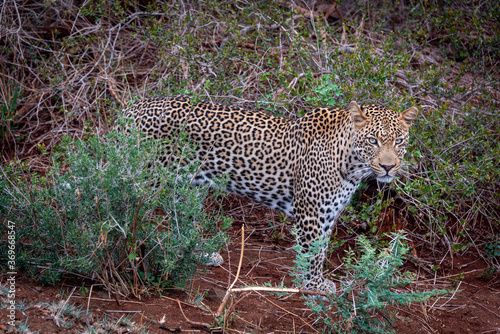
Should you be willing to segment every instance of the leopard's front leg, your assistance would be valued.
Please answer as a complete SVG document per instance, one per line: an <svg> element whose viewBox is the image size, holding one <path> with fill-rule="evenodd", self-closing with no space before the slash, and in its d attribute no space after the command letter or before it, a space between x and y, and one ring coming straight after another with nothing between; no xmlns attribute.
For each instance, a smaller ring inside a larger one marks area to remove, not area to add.
<svg viewBox="0 0 500 334"><path fill-rule="evenodd" d="M309 290L325 292L330 293L334 293L336 290L335 284L330 280L323 277L323 267L326 255L330 233L322 233L321 228L318 223L317 218L309 217L303 217L297 216L297 225L298 229L297 236L297 242L300 247L302 259L306 259L305 272L301 273L301 277L303 281L303 288Z"/></svg>
<svg viewBox="0 0 500 334"><path fill-rule="evenodd" d="M311 171L310 164L303 169L304 173L298 173L295 189L294 208L296 219L296 224L298 231L297 240L308 263L308 270L303 275L305 288L312 290L327 292L335 292L335 286L333 282L324 278L323 273L323 266L332 229L339 214L345 206L360 182L346 181L339 169L333 167L319 175ZM322 245L313 252L312 243Z"/></svg>

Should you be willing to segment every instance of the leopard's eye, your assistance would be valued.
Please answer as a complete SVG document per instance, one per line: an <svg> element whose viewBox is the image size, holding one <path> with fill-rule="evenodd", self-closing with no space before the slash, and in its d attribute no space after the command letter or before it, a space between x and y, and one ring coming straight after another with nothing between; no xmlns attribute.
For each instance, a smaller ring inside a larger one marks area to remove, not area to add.
<svg viewBox="0 0 500 334"><path fill-rule="evenodd" d="M400 144L404 141L403 140L402 138L399 138L395 140L395 145L399 145Z"/></svg>
<svg viewBox="0 0 500 334"><path fill-rule="evenodd" d="M367 138L367 140L370 144L377 145L378 143L376 139L374 138Z"/></svg>

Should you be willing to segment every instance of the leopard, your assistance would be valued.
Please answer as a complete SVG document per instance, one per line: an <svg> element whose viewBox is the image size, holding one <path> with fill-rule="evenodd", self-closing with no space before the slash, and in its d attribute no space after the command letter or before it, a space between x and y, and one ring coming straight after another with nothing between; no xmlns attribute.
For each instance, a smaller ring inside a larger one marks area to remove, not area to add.
<svg viewBox="0 0 500 334"><path fill-rule="evenodd" d="M359 105L353 100L347 109L324 107L311 110L296 118L275 116L259 110L253 110L196 99L183 95L146 98L133 103L122 111L125 118L130 118L140 131L149 136L160 139L171 139L183 132L195 144L194 155L189 159L200 163L199 171L193 178L194 183L212 185L215 178L225 174L228 178L225 190L280 211L295 219L297 247L307 263L305 272L301 274L304 289L323 292L335 292L335 283L324 276L323 268L327 250L326 242L320 243L320 251L313 251L313 244L329 238L340 214L362 181L371 177L384 184L392 181L401 170L402 160L407 150L410 128L419 113L417 107L411 107L399 113L379 104ZM174 158L170 155L161 156L159 163L167 166Z"/></svg>

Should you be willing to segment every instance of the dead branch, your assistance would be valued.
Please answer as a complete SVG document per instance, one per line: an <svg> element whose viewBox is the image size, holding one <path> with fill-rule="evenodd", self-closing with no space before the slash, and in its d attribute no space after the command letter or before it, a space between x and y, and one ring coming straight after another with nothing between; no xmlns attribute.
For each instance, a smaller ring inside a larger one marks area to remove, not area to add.
<svg viewBox="0 0 500 334"><path fill-rule="evenodd" d="M216 313L217 318L221 315L222 311L226 304L228 299L231 295L231 292L233 287L237 281L238 280L241 269L244 251L244 225L242 225L242 239L241 246L240 259L239 261L237 273L235 278L229 289L227 291Z"/></svg>
<svg viewBox="0 0 500 334"><path fill-rule="evenodd" d="M181 312L187 322L192 325L197 326L201 326L207 328L211 327L210 326L210 324L202 322L199 322L193 321L188 318L187 317L183 311L182 307L179 300L177 300L177 302L179 306Z"/></svg>

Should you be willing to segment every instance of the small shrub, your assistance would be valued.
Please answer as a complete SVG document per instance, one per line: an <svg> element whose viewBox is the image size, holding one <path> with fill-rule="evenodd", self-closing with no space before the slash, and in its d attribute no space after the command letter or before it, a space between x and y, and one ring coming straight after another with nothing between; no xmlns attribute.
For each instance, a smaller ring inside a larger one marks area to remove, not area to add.
<svg viewBox="0 0 500 334"><path fill-rule="evenodd" d="M76 306L63 300L58 301L60 302L44 303L38 304L34 307L49 311L53 320L58 327L69 328L73 325L73 321L83 316L84 312L82 309L82 306Z"/></svg>
<svg viewBox="0 0 500 334"><path fill-rule="evenodd" d="M408 249L404 242L405 238L402 234L393 233L387 247L379 249L366 237L362 235L358 237L359 250L361 255L357 256L354 250L348 250L345 260L345 274L337 278L342 283L336 294L331 294L326 302L324 300L308 299L305 304L318 316L318 321L323 323L327 332L344 333L392 333L390 326L391 311L386 310L388 306L406 305L410 303L420 302L435 296L448 293L442 290L404 292L399 289L415 281L414 275L409 272L402 273L398 268L402 265ZM305 263L304 256L299 254L297 263L299 273L304 270L301 266ZM317 252L320 247L316 247Z"/></svg>
<svg viewBox="0 0 500 334"><path fill-rule="evenodd" d="M165 168L156 162L165 153L164 144L157 140L146 139L135 130L128 135L114 131L102 138L94 135L84 141L65 138L58 153L54 154L53 165L44 177L30 172L24 164L13 164L1 169L3 176L0 185L0 214L8 220L15 222L17 242L16 246L18 267L47 283L56 283L62 273L82 274L101 281L107 289L125 295L142 293L152 286L159 289L174 285L181 285L196 272L197 265L207 261L208 255L217 250L225 240L225 234L216 229L217 216L204 212L202 202L208 193L208 188L191 186L190 177L199 167L195 164L180 165L176 162ZM180 138L181 159L192 153L184 138ZM3 225L1 236L8 236ZM6 248L1 246L0 253L6 254Z"/></svg>

